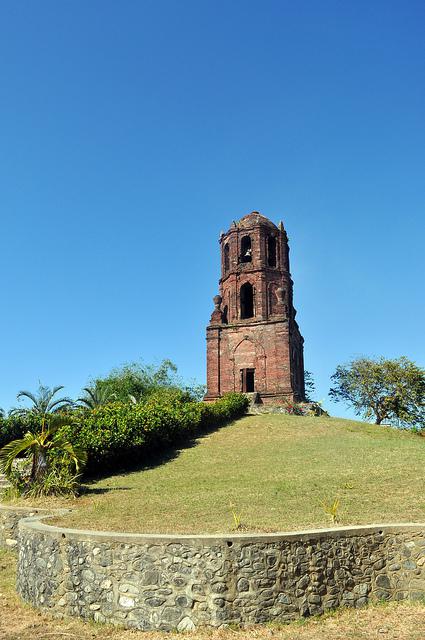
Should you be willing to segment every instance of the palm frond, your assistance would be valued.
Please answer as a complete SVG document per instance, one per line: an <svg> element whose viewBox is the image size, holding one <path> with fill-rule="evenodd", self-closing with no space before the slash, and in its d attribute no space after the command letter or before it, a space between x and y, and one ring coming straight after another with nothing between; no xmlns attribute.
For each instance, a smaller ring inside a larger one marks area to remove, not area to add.
<svg viewBox="0 0 425 640"><path fill-rule="evenodd" d="M19 415L23 415L31 413L43 416L57 411L64 406L71 406L73 403L69 397L54 399L54 396L65 386L61 385L51 388L40 383L39 386L38 391L35 393L25 390L20 391L17 396L18 399L27 398L32 402L32 406L30 407L19 408L15 413Z"/></svg>
<svg viewBox="0 0 425 640"><path fill-rule="evenodd" d="M113 400L117 398L116 393L110 392L105 388L95 386L93 387L88 387L82 388L86 395L87 396L78 398L77 402L81 403L86 407L90 409L94 409L96 407L104 405Z"/></svg>
<svg viewBox="0 0 425 640"><path fill-rule="evenodd" d="M32 393L26 390L20 390L17 395L17 399L23 398L24 397L30 399L36 407L38 404L38 398Z"/></svg>
<svg viewBox="0 0 425 640"><path fill-rule="evenodd" d="M12 416L16 415L19 416L23 416L27 415L32 412L28 408L18 407L14 407L9 410L9 415Z"/></svg>
<svg viewBox="0 0 425 640"><path fill-rule="evenodd" d="M83 468L87 461L87 454L84 450L79 447L75 447L67 440L60 434L56 434L52 441L52 447L61 451L65 454L65 457L69 459L75 466L77 473Z"/></svg>
<svg viewBox="0 0 425 640"><path fill-rule="evenodd" d="M86 398L82 397L81 398L77 398L77 400L76 402L84 406L84 408L92 409L93 407L92 402L90 398Z"/></svg>
<svg viewBox="0 0 425 640"><path fill-rule="evenodd" d="M48 432L52 434L57 431L60 427L65 426L72 424L72 418L70 415L54 413L49 416L48 423Z"/></svg>
<svg viewBox="0 0 425 640"><path fill-rule="evenodd" d="M89 397L93 402L96 402L97 393L98 391L97 389L93 389L89 387L84 387L83 390Z"/></svg>
<svg viewBox="0 0 425 640"><path fill-rule="evenodd" d="M53 387L51 390L51 397L53 397L59 391L65 388L64 385L58 385L60 386Z"/></svg>
<svg viewBox="0 0 425 640"><path fill-rule="evenodd" d="M33 433L27 432L23 438L14 440L6 444L0 451L0 467L7 476L11 472L14 460L24 451L29 451L38 444L37 436Z"/></svg>
<svg viewBox="0 0 425 640"><path fill-rule="evenodd" d="M53 413L58 411L62 408L66 407L67 406L71 406L74 404L72 399L68 397L65 397L58 399L53 402L49 404L48 410Z"/></svg>

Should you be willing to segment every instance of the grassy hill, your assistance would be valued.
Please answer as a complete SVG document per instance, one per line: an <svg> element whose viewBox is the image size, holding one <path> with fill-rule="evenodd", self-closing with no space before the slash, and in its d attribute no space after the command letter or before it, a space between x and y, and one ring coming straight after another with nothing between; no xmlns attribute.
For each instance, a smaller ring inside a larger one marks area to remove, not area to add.
<svg viewBox="0 0 425 640"><path fill-rule="evenodd" d="M194 446L177 451L168 461L134 472L112 476L88 485L88 493L74 502L75 512L61 521L66 526L139 532L196 533L229 532L234 526L233 510L248 531L288 531L296 529L329 526L330 522L320 503L340 497L340 524L345 525L391 522L416 522L425 520L424 474L425 439L415 435L380 426L333 418L309 418L281 415L246 416L230 425L197 440Z"/></svg>

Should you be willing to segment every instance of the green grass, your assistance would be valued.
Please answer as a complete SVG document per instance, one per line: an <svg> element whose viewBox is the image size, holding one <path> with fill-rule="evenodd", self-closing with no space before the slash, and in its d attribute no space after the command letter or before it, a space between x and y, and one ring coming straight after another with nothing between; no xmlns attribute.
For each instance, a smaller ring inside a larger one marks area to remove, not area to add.
<svg viewBox="0 0 425 640"><path fill-rule="evenodd" d="M89 485L89 492L74 503L75 513L61 520L62 524L73 527L137 532L198 533L230 532L237 517L246 531L287 531L304 528L327 527L332 523L321 505L322 500L330 504L337 497L340 501L339 519L341 525L393 522L419 522L425 520L424 475L424 438L390 428L334 418L309 418L281 415L260 415L246 417L198 440L195 446L178 451L173 459L148 469L112 476Z"/></svg>

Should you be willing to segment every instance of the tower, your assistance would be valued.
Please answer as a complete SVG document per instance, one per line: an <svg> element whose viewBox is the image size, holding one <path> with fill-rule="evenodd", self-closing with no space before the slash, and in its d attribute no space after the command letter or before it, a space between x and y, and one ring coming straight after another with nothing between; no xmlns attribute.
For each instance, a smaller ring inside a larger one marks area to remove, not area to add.
<svg viewBox="0 0 425 640"><path fill-rule="evenodd" d="M290 275L288 239L282 223L277 226L258 212L252 212L237 222L233 222L229 230L220 235L221 262L220 294L214 297L215 308L207 329L207 389L206 400L213 400L230 391L257 392L261 402L272 404L287 400L302 401L305 396L304 384L303 341L295 318L296 312L293 306L293 282Z"/></svg>

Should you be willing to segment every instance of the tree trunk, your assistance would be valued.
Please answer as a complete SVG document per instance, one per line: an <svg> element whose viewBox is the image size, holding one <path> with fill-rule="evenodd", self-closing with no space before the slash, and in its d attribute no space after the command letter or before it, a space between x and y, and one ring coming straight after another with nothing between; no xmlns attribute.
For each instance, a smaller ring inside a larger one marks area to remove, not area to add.
<svg viewBox="0 0 425 640"><path fill-rule="evenodd" d="M46 473L47 469L47 461L46 456L44 451L39 450L34 453L33 458L31 474L30 481L36 481Z"/></svg>

